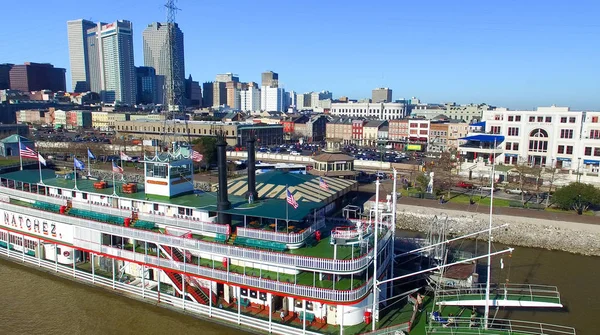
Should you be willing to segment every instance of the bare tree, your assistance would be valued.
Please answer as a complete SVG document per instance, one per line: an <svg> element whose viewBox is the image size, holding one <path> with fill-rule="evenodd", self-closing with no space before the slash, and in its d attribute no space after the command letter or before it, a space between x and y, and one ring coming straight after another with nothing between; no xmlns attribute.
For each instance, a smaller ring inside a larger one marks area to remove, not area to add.
<svg viewBox="0 0 600 335"><path fill-rule="evenodd" d="M541 166L536 166L530 163L526 160L520 157L518 162L510 172L509 170L509 185L513 185L521 190L521 200L522 204L525 204L525 195L528 193L538 193L543 181L542 174L544 170Z"/></svg>
<svg viewBox="0 0 600 335"><path fill-rule="evenodd" d="M432 162L431 171L433 171L435 176L434 181L434 186L435 192L439 194L446 192L448 193L448 198L450 197L450 193L452 188L455 184L456 180L455 175L456 159L451 156L453 155L449 152L442 152L438 160Z"/></svg>

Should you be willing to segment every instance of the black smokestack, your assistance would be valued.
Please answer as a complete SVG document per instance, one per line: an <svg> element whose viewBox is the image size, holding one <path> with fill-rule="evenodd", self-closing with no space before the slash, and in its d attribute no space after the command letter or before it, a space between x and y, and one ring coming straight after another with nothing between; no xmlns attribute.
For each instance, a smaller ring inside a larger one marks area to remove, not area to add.
<svg viewBox="0 0 600 335"><path fill-rule="evenodd" d="M227 174L226 148L227 144L224 137L222 133L217 135L217 144L216 142L217 149L218 171L218 180L219 184L218 195L217 209L218 213L218 223L223 224L231 224L231 214L223 213L222 211L230 209L231 205L228 199Z"/></svg>
<svg viewBox="0 0 600 335"><path fill-rule="evenodd" d="M247 142L248 161L247 162L248 168L247 166L248 174L248 187L247 198L251 195L254 200L258 200L258 196L256 190L256 184L255 179L256 175L255 156L255 144L256 140L254 134L251 134Z"/></svg>

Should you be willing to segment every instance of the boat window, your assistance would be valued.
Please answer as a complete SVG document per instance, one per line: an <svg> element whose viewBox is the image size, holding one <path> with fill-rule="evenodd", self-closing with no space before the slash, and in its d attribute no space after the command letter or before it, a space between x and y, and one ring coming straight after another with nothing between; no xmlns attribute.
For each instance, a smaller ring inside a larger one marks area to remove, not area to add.
<svg viewBox="0 0 600 335"><path fill-rule="evenodd" d="M185 208L181 207L179 207L178 210L178 214L183 215L185 215Z"/></svg>
<svg viewBox="0 0 600 335"><path fill-rule="evenodd" d="M87 200L88 198L88 194L86 193L82 193L82 196L84 200Z"/></svg>
<svg viewBox="0 0 600 335"><path fill-rule="evenodd" d="M243 296L247 296L248 294L248 290L244 288L240 288L240 295Z"/></svg>
<svg viewBox="0 0 600 335"><path fill-rule="evenodd" d="M74 191L72 191L72 197L75 198L76 198L76 192Z"/></svg>
<svg viewBox="0 0 600 335"><path fill-rule="evenodd" d="M157 204L153 204L153 209L154 211L158 211L159 209L159 205Z"/></svg>
<svg viewBox="0 0 600 335"><path fill-rule="evenodd" d="M57 193L58 195L62 195L62 190L61 189L57 189Z"/></svg>
<svg viewBox="0 0 600 335"><path fill-rule="evenodd" d="M306 305L306 310L308 311L312 311L313 309L313 303L311 302L307 302Z"/></svg>
<svg viewBox="0 0 600 335"><path fill-rule="evenodd" d="M250 299L251 298L257 298L257 291L253 290L249 290Z"/></svg>

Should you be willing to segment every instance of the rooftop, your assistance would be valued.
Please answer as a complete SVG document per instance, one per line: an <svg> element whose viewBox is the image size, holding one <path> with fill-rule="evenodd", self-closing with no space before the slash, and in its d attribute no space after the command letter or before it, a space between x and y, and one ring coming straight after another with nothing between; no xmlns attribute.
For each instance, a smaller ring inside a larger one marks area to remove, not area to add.
<svg viewBox="0 0 600 335"><path fill-rule="evenodd" d="M274 171L258 175L256 179L260 200L250 205L244 196L247 189L247 181L245 177L229 182L229 200L231 204L231 209L224 212L236 215L243 215L282 220L301 221L315 209L319 209L328 203L323 201L329 197L337 197L351 190L352 181L324 178L328 184L329 190L320 189L318 178L310 175L290 174L280 171ZM186 207L216 212L217 193L196 190L194 194L179 195L171 198L146 194L143 184L137 184L138 192L131 194L122 193L121 187L124 182L116 180L114 190L119 198L153 202L170 205ZM73 179L65 179L64 175L51 170L42 170L44 185L70 190L74 189L75 183ZM28 183L39 183L39 172L35 170L24 170L0 174L1 178ZM77 189L80 191L107 196L112 196L113 192L112 180L108 180L108 187L104 189L96 189L93 184L97 180L77 179ZM299 205L295 210L290 205L286 212L287 203L285 192L285 185L289 185L290 191Z"/></svg>

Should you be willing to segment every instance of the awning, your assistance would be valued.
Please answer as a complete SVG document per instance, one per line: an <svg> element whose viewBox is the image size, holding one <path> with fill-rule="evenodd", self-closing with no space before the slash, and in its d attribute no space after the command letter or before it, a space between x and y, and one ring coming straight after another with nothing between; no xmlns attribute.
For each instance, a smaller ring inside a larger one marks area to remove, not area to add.
<svg viewBox="0 0 600 335"><path fill-rule="evenodd" d="M592 160L584 159L583 162L584 164L595 165L600 165L600 161L596 160Z"/></svg>
<svg viewBox="0 0 600 335"><path fill-rule="evenodd" d="M492 143L497 142L495 143L499 144L503 142L505 138L503 135L483 134L476 134L478 135L473 135L461 138L459 139L462 140L475 141Z"/></svg>
<svg viewBox="0 0 600 335"><path fill-rule="evenodd" d="M518 154L510 153L504 153L504 156L507 157L518 157Z"/></svg>
<svg viewBox="0 0 600 335"><path fill-rule="evenodd" d="M475 123L468 125L471 127L485 127L486 125L486 121L484 121Z"/></svg>
<svg viewBox="0 0 600 335"><path fill-rule="evenodd" d="M556 160L559 161L565 161L570 162L571 160L571 158L557 157Z"/></svg>

